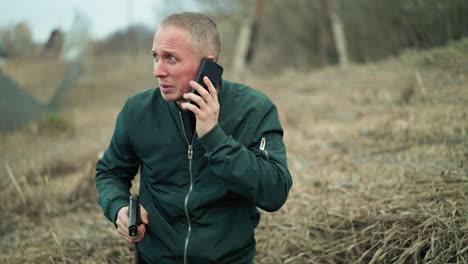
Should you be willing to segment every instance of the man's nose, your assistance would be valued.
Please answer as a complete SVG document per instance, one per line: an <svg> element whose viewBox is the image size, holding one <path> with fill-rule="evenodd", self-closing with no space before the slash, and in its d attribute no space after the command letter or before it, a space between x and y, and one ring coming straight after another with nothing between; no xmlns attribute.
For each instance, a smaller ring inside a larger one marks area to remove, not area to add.
<svg viewBox="0 0 468 264"><path fill-rule="evenodd" d="M159 78L164 77L168 75L167 70L164 64L160 61L156 62L154 62L154 70L153 75L157 78Z"/></svg>

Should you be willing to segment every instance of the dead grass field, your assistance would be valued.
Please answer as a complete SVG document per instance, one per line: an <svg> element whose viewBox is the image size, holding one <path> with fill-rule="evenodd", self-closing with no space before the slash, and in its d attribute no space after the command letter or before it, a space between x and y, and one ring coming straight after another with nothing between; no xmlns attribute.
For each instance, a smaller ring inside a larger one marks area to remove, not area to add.
<svg viewBox="0 0 468 264"><path fill-rule="evenodd" d="M468 38L445 47L421 52L409 51L396 58L369 65L355 65L345 70L331 68L309 73L286 72L274 77L245 76L242 81L269 94L279 107L288 151L288 160L294 183L287 204L279 211L271 214L263 213L261 223L257 230L257 264L291 263L468 263ZM2 218L0 222L0 263L132 263L131 246L120 239L97 205L93 180L95 162L109 142L116 116L128 95L156 84L151 77L151 58L99 57L87 61L87 71L65 103L62 117L67 127L52 127L45 120L14 133L0 136L0 191ZM32 85L29 77L48 67L20 66L26 62L7 64L6 72L37 94L44 94L35 90L50 79L37 77Z"/></svg>

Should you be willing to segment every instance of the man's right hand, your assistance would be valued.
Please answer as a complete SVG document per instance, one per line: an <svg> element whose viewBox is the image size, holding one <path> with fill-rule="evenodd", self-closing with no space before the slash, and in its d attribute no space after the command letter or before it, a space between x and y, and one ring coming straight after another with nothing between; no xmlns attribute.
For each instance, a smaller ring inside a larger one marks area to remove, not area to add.
<svg viewBox="0 0 468 264"><path fill-rule="evenodd" d="M140 217L141 223L138 227L138 231L137 235L133 237L129 235L128 223L129 219L128 214L128 206L123 207L118 211L116 223L118 232L123 238L132 243L136 243L142 240L144 236L146 230L145 225L149 224L148 223L148 214L146 210L140 204Z"/></svg>

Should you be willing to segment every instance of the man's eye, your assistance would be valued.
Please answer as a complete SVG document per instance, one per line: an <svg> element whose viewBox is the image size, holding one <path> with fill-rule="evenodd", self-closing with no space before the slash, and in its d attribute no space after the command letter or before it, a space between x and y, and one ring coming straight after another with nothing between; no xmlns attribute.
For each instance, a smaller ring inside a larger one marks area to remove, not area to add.
<svg viewBox="0 0 468 264"><path fill-rule="evenodd" d="M155 62L159 61L159 56L157 54L153 54L153 58Z"/></svg>
<svg viewBox="0 0 468 264"><path fill-rule="evenodd" d="M168 61L176 61L176 58L173 56L168 56Z"/></svg>

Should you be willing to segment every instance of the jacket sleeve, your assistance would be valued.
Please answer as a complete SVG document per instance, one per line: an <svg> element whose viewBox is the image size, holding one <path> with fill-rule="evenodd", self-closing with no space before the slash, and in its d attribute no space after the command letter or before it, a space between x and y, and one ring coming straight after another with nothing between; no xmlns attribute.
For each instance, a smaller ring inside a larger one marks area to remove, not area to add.
<svg viewBox="0 0 468 264"><path fill-rule="evenodd" d="M131 144L126 125L128 106L128 101L117 117L115 130L108 148L102 157L97 163L95 181L99 196L97 201L103 210L104 214L111 222L115 224L117 212L121 208L128 205L129 201L130 189L132 184L131 182L138 170L139 166L139 162L135 155Z"/></svg>
<svg viewBox="0 0 468 264"><path fill-rule="evenodd" d="M252 202L265 211L277 211L285 202L292 184L292 179L287 166L286 150L283 141L283 131L279 121L277 109L268 98L258 109L255 115L244 122L250 122L249 126L252 142L247 146L240 143L231 136L227 135L218 124L200 140L205 149L205 157L209 160L211 168L216 175L222 178L231 191Z"/></svg>

